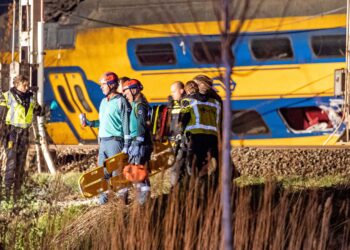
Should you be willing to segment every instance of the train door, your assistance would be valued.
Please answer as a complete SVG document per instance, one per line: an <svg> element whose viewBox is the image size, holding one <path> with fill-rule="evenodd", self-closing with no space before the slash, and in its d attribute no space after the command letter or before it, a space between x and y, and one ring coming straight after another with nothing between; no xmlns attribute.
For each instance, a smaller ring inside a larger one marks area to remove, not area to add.
<svg viewBox="0 0 350 250"><path fill-rule="evenodd" d="M96 140L97 136L97 130L89 127L81 128L79 117L79 113L86 113L88 118L91 120L95 120L98 119L98 113L91 100L90 99L87 91L81 74L77 72L61 72L57 73L53 72L48 75L54 94L55 98L59 104L62 108L69 121L82 142Z"/></svg>

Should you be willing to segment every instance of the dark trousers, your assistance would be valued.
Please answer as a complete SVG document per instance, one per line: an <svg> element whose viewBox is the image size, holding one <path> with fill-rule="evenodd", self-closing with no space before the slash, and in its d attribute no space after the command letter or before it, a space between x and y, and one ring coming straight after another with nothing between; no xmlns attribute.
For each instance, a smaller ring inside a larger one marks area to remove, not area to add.
<svg viewBox="0 0 350 250"><path fill-rule="evenodd" d="M194 175L200 177L207 175L211 164L213 159L215 159L217 164L218 158L218 140L217 136L208 134L193 134L189 133L186 135L187 145L187 149L186 164L187 170L190 175Z"/></svg>
<svg viewBox="0 0 350 250"><path fill-rule="evenodd" d="M12 189L15 200L20 194L20 189L24 179L24 170L29 143L29 129L16 128L10 125L7 129L7 134L5 142L5 147L7 159L6 163L5 176L4 180L5 184L6 197L10 198L11 193Z"/></svg>

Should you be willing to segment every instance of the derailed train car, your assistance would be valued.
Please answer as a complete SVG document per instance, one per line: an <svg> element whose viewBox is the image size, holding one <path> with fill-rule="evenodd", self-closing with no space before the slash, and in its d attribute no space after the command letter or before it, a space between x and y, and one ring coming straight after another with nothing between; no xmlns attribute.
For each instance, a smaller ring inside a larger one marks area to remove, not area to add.
<svg viewBox="0 0 350 250"><path fill-rule="evenodd" d="M178 80L186 82L198 74L205 74L214 79L215 87L220 96L224 96L224 88L220 78L224 70L220 61L220 26L217 20L218 6L219 1L198 0L189 2L177 0L164 2L139 0L130 2L101 0L100 2L85 0L73 12L61 17L59 21L46 24L45 91L45 102L49 104L56 100L58 107L51 112L51 118L47 126L47 130L54 143L63 144L92 143L96 142L97 130L90 128L82 128L79 123L78 113L85 113L89 119L98 119L98 106L102 96L97 80L104 71L114 71L120 76L127 76L138 79L144 84L144 92L152 106L166 103L171 83ZM232 127L232 144L244 146L259 145L311 145L334 144L339 141L345 129L342 118L343 96L335 91L334 75L336 70L345 67L346 2L340 0L323 2L294 0L286 1L269 0L267 1L238 1L232 8L232 33L242 21L242 27L237 34L236 42L232 44L231 51L234 62L233 68L231 105L233 114Z"/></svg>

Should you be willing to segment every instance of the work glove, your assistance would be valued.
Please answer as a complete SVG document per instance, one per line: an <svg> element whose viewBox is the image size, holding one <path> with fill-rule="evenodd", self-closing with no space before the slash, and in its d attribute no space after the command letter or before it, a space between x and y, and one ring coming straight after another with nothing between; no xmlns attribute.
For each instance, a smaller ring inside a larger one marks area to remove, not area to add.
<svg viewBox="0 0 350 250"><path fill-rule="evenodd" d="M135 157L139 155L140 153L140 144L135 141L131 144L131 145L128 150L128 153L130 157Z"/></svg>
<svg viewBox="0 0 350 250"><path fill-rule="evenodd" d="M128 150L129 148L124 146L121 152L125 154L128 154Z"/></svg>
<svg viewBox="0 0 350 250"><path fill-rule="evenodd" d="M104 192L100 194L98 198L98 203L101 205L103 205L107 203L108 201L108 196L106 192Z"/></svg>
<svg viewBox="0 0 350 250"><path fill-rule="evenodd" d="M131 140L127 139L125 139L124 142L124 146L122 150L122 153L127 154L128 154L128 152L131 142Z"/></svg>
<svg viewBox="0 0 350 250"><path fill-rule="evenodd" d="M85 113L81 113L79 116L81 125L83 127L90 126L90 127L92 126L92 122L87 119Z"/></svg>
<svg viewBox="0 0 350 250"><path fill-rule="evenodd" d="M30 89L33 93L37 93L39 89L39 87L37 86L34 86L30 87Z"/></svg>
<svg viewBox="0 0 350 250"><path fill-rule="evenodd" d="M112 176L110 173L109 174L107 170L104 166L103 168L104 174L104 179L107 180Z"/></svg>

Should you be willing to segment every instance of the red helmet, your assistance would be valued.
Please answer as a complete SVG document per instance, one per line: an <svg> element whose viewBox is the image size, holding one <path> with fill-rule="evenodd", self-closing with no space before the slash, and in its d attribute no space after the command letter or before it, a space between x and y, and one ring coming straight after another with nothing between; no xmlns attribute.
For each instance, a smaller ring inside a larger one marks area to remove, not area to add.
<svg viewBox="0 0 350 250"><path fill-rule="evenodd" d="M124 82L123 85L123 89L122 87L123 91L124 91L128 89L137 89L142 90L143 88L143 86L139 80L135 79L131 79L129 80Z"/></svg>
<svg viewBox="0 0 350 250"><path fill-rule="evenodd" d="M106 83L108 85L113 84L117 84L118 86L118 80L119 80L117 75L113 72L107 72L105 73L100 77L99 82L102 84Z"/></svg>

